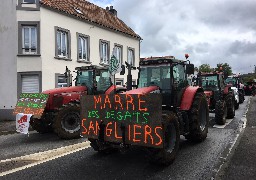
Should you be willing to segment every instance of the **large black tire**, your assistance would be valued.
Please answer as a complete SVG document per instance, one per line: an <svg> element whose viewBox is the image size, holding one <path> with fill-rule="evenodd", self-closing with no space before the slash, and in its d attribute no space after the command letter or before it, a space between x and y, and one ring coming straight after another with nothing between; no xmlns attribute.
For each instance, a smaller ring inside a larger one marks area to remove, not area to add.
<svg viewBox="0 0 256 180"><path fill-rule="evenodd" d="M231 93L229 93L225 98L225 100L227 108L227 118L230 119L234 118L235 114L235 99L233 94Z"/></svg>
<svg viewBox="0 0 256 180"><path fill-rule="evenodd" d="M220 100L216 102L215 109L215 120L216 124L220 125L224 125L226 122L227 113L227 109L226 102L221 100Z"/></svg>
<svg viewBox="0 0 256 180"><path fill-rule="evenodd" d="M60 138L65 139L70 139L79 138L80 136L80 126L81 122L80 117L80 108L79 104L75 103L70 103L66 105L63 105L59 110L55 117L55 119L53 123L53 127L54 131Z"/></svg>
<svg viewBox="0 0 256 180"><path fill-rule="evenodd" d="M238 103L235 99L235 109L237 110L239 107L239 101Z"/></svg>
<svg viewBox="0 0 256 180"><path fill-rule="evenodd" d="M42 134L46 133L53 132L52 125L49 121L48 123L47 121L42 115L42 118L41 119L35 118L34 119L32 115L30 122L31 127L38 132Z"/></svg>
<svg viewBox="0 0 256 180"><path fill-rule="evenodd" d="M119 151L118 150L118 149L113 147L109 144L103 144L98 141L100 140L94 139L89 139L91 138L87 139L90 141L90 144L92 148L96 151L101 154L109 154L115 152Z"/></svg>
<svg viewBox="0 0 256 180"><path fill-rule="evenodd" d="M244 99L244 94L241 92L239 92L239 102L240 104L244 102L245 98Z"/></svg>
<svg viewBox="0 0 256 180"><path fill-rule="evenodd" d="M189 112L189 134L185 135L185 138L193 142L201 142L206 139L208 131L209 119L209 110L207 100L205 94L202 92L197 92L194 98L192 106Z"/></svg>
<svg viewBox="0 0 256 180"><path fill-rule="evenodd" d="M180 135L179 124L178 119L174 113L169 113L167 114L163 114L162 116L164 135L163 140L164 140L163 144L163 148L159 149L160 148L148 148L150 157L153 161L159 164L166 165L168 165L174 162L176 156L179 149Z"/></svg>

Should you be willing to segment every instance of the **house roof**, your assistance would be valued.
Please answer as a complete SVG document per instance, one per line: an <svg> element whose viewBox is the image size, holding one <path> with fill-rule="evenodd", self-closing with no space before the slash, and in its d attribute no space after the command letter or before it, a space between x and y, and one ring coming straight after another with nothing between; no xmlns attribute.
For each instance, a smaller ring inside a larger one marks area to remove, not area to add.
<svg viewBox="0 0 256 180"><path fill-rule="evenodd" d="M40 2L43 7L61 12L81 19L108 29L120 32L122 33L138 39L142 38L137 34L128 26L121 20L116 16L110 12L85 0L41 0Z"/></svg>

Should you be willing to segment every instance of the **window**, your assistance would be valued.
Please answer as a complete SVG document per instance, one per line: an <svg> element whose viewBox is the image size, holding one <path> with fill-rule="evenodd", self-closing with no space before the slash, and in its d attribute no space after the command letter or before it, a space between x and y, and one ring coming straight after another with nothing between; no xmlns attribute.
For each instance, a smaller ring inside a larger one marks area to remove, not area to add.
<svg viewBox="0 0 256 180"><path fill-rule="evenodd" d="M116 79L115 81L115 85L123 86L125 84L123 82L125 81L122 79Z"/></svg>
<svg viewBox="0 0 256 180"><path fill-rule="evenodd" d="M57 31L57 42L58 56L65 57L67 57L67 33L62 31Z"/></svg>
<svg viewBox="0 0 256 180"><path fill-rule="evenodd" d="M55 54L56 58L65 59L69 59L70 57L71 52L70 47L70 31L59 27L55 27L56 39L56 45Z"/></svg>
<svg viewBox="0 0 256 180"><path fill-rule="evenodd" d="M57 87L68 87L67 81L65 77L66 76L58 76Z"/></svg>
<svg viewBox="0 0 256 180"><path fill-rule="evenodd" d="M136 80L134 78L132 81L132 85L137 85L136 84ZM132 87L132 89L136 89L136 87L134 87L136 86Z"/></svg>
<svg viewBox="0 0 256 180"><path fill-rule="evenodd" d="M18 96L21 93L40 93L42 90L42 73L37 71L33 72L18 72L17 75L18 75L17 80L18 85L17 92Z"/></svg>
<svg viewBox="0 0 256 180"><path fill-rule="evenodd" d="M36 26L23 26L22 29L22 46L23 54L36 54L37 52L37 30Z"/></svg>
<svg viewBox="0 0 256 180"><path fill-rule="evenodd" d="M134 49L129 47L128 48L128 64L132 64L130 65L135 66L135 56Z"/></svg>
<svg viewBox="0 0 256 180"><path fill-rule="evenodd" d="M36 2L35 1L37 0L23 0L23 3L31 4L35 4Z"/></svg>
<svg viewBox="0 0 256 180"><path fill-rule="evenodd" d="M17 10L21 10L32 11L40 11L39 2L39 0L17 0L18 2L18 3L16 7Z"/></svg>
<svg viewBox="0 0 256 180"><path fill-rule="evenodd" d="M180 64L176 64L178 65L173 66L173 70L174 86L178 89L176 90L180 90L184 87L185 87L186 84L185 77L186 76L185 71L184 65Z"/></svg>
<svg viewBox="0 0 256 180"><path fill-rule="evenodd" d="M77 53L78 61L82 61L89 62L89 36L83 35L79 33L77 33L78 43L78 51Z"/></svg>
<svg viewBox="0 0 256 180"><path fill-rule="evenodd" d="M26 21L28 22L21 21L19 22L18 23L18 36L19 34L18 43L18 55L39 55L40 53L40 42L39 44L40 38L40 23L38 22L34 22Z"/></svg>
<svg viewBox="0 0 256 180"><path fill-rule="evenodd" d="M104 64L108 64L109 62L109 43L108 41L100 40L100 57L101 61L100 63Z"/></svg>
<svg viewBox="0 0 256 180"><path fill-rule="evenodd" d="M115 48L115 52L114 53L116 57L119 62L119 63L123 64L122 57L122 45L117 45L116 43Z"/></svg>

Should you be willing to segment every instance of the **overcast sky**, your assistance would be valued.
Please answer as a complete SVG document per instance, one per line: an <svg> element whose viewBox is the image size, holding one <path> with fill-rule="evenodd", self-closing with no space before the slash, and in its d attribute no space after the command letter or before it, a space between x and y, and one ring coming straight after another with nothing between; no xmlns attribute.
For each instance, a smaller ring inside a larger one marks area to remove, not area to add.
<svg viewBox="0 0 256 180"><path fill-rule="evenodd" d="M141 48L141 57L158 56L172 55L179 59L184 59L184 54L189 52L191 62L198 66L205 63L210 64L213 68L218 63L229 63L234 73L245 73L252 72L256 63L256 0L180 0L176 1L172 0L88 0L91 2L104 8L112 4L117 11L119 17L138 34L142 37Z"/></svg>

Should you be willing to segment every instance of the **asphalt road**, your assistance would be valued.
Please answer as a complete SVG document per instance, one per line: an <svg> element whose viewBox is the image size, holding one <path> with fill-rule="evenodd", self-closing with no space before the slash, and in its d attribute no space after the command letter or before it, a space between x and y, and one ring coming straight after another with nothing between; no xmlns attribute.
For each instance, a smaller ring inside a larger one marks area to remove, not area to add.
<svg viewBox="0 0 256 180"><path fill-rule="evenodd" d="M181 136L181 141L180 150L176 159L172 165L165 167L153 164L149 161L142 150L138 148L122 153L118 152L106 155L102 155L97 153L90 147L68 155L22 170L0 177L0 179L84 179L210 179L215 176L226 157L229 153L230 149L236 140L242 126L248 102L248 96L245 101L239 108L234 119L224 126L216 126L213 120L214 115L210 113L211 121L208 136L204 142L197 144L190 143ZM84 141L86 139L82 139L67 141L60 140L55 136L50 134L44 135L33 133L28 137L18 134L4 136L0 136L0 160L24 155L47 150Z"/></svg>

